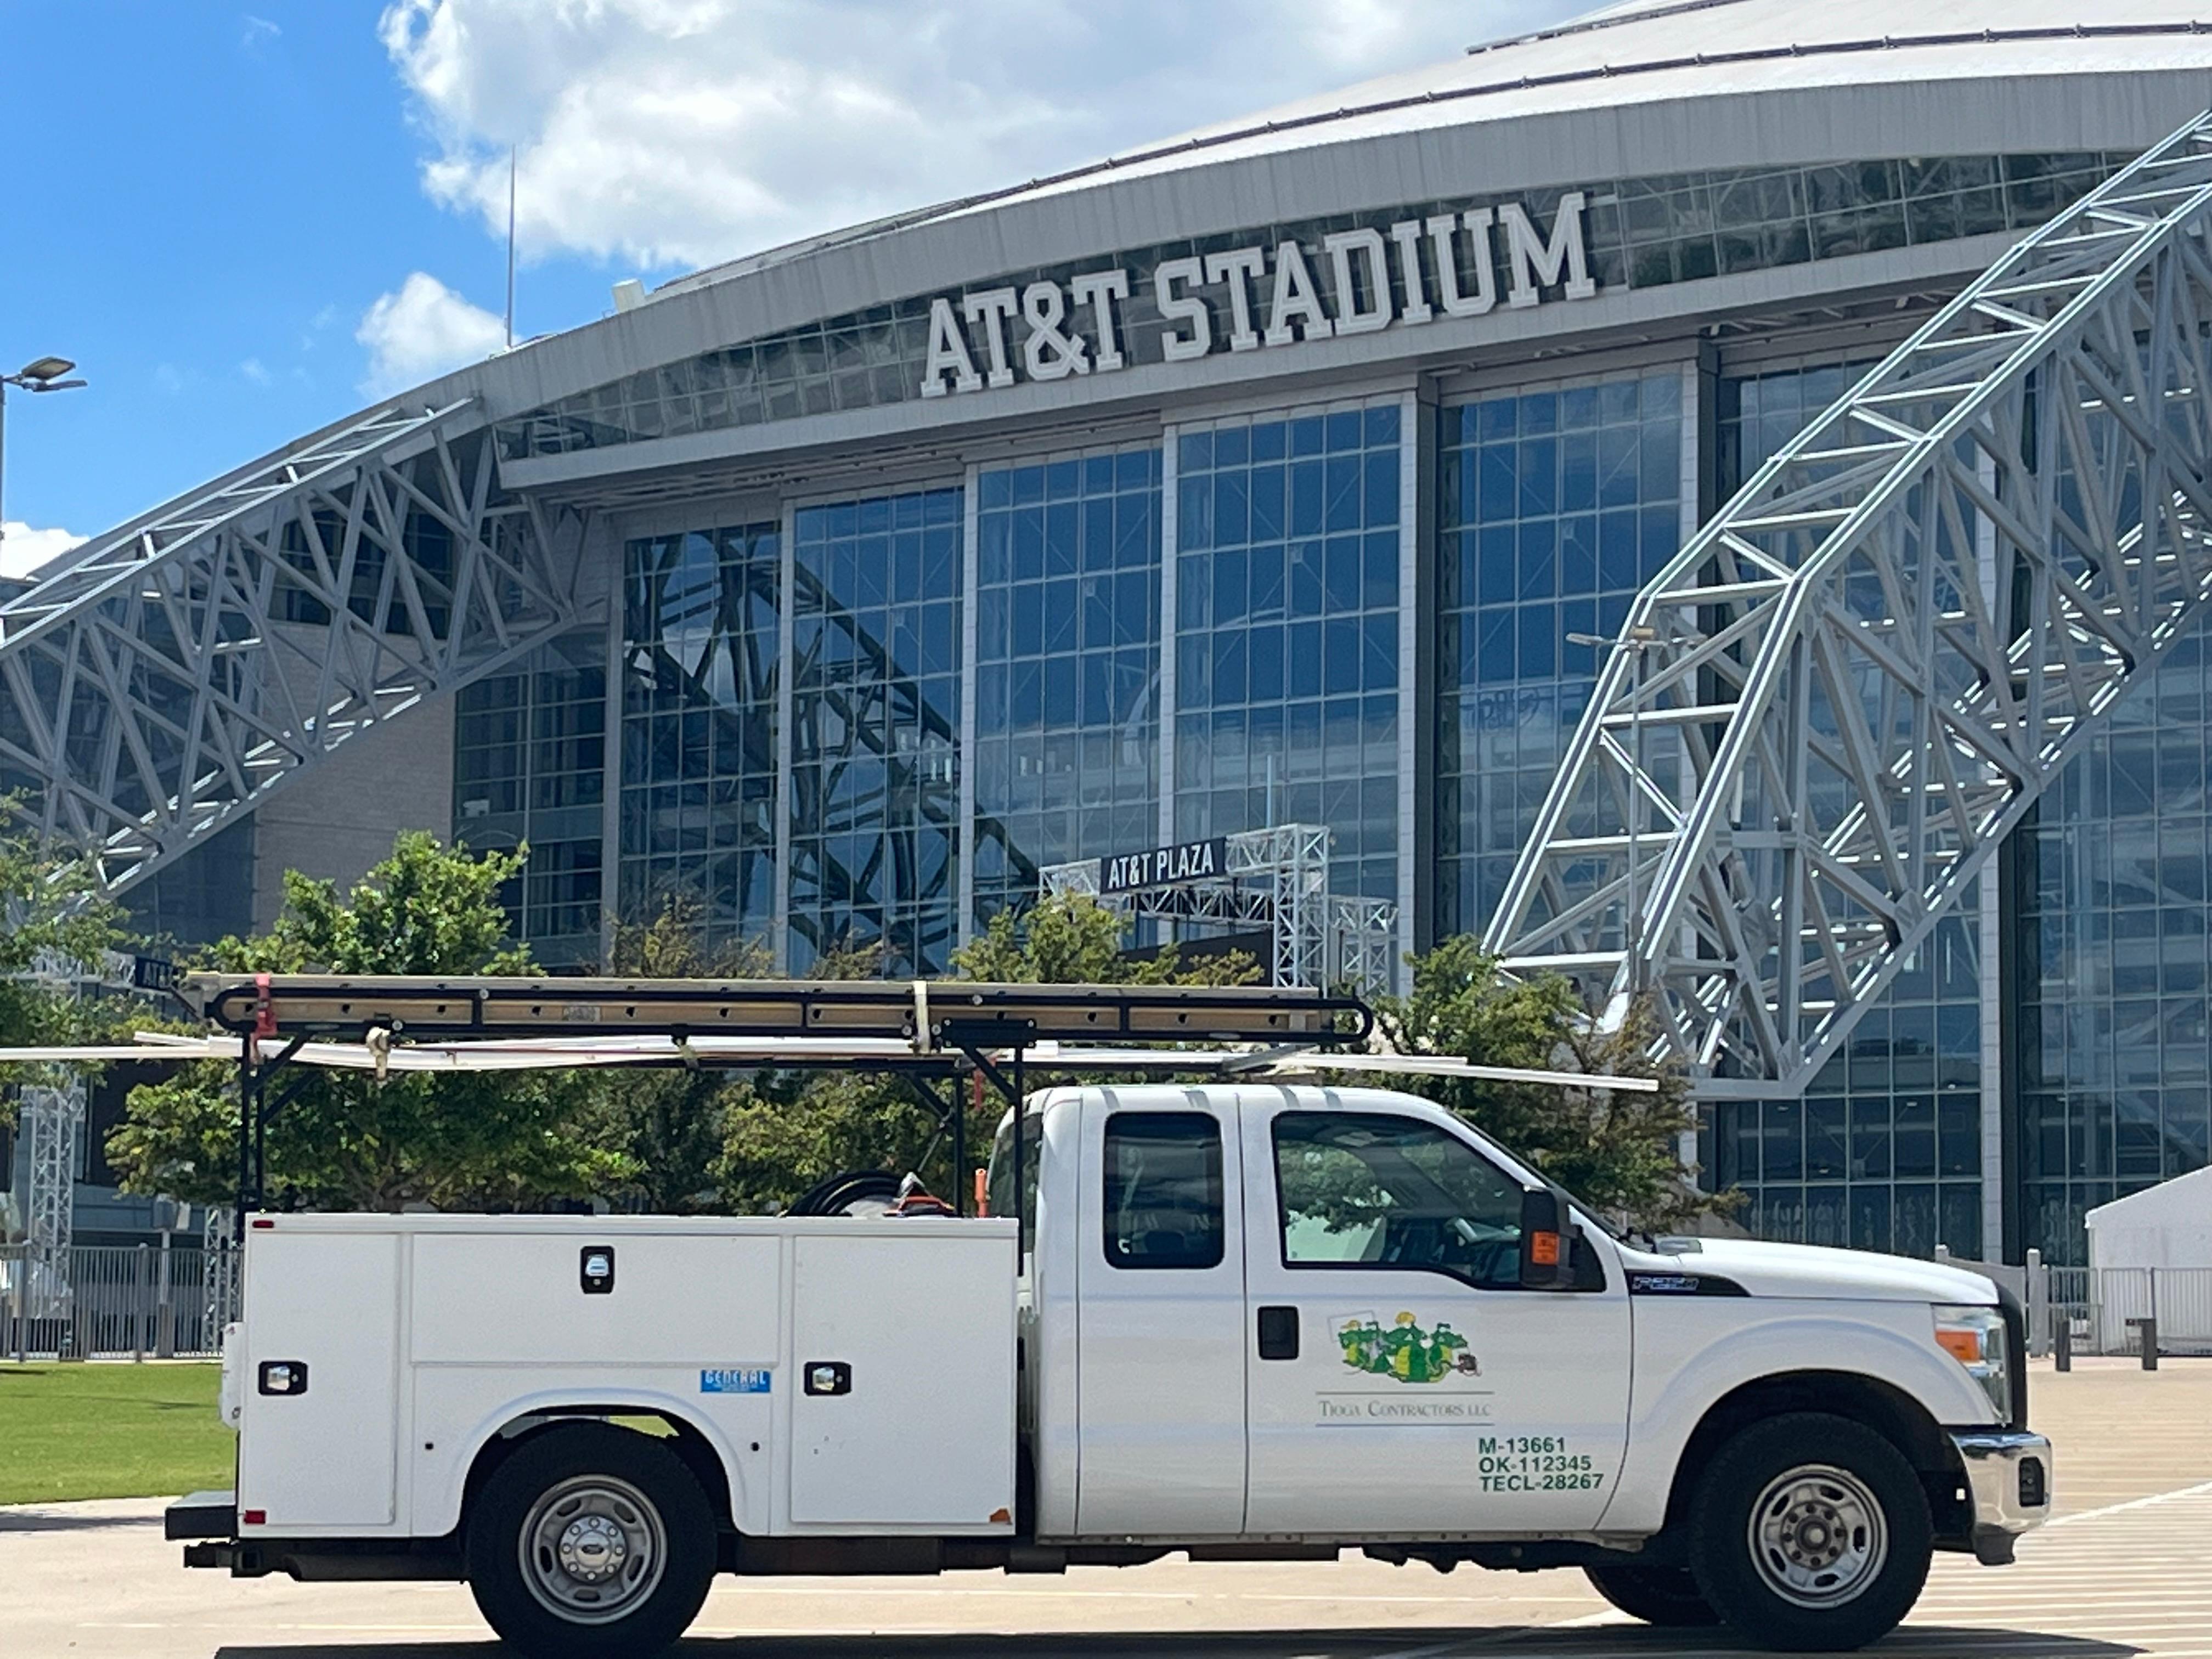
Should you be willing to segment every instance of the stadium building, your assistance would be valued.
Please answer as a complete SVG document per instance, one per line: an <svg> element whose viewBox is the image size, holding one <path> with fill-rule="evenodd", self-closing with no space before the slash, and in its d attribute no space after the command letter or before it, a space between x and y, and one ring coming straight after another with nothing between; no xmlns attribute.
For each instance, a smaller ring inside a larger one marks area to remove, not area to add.
<svg viewBox="0 0 2212 1659"><path fill-rule="evenodd" d="M1771 0L1637 4L988 194L919 210L706 269L336 424L87 544L0 608L0 776L33 793L55 832L89 843L142 924L190 940L267 921L288 866L350 878L410 825L529 854L517 925L548 964L598 961L616 922L690 893L718 937L759 939L790 972L838 945L882 940L892 973L927 973L1050 867L1303 823L1330 831L1326 887L1389 927L1394 954L1486 927L1536 821L1633 598L1765 459L2008 247L2212 101L2212 23L2166 0L1815 7ZM1749 1224L1772 1236L1912 1252L2078 1260L2083 1209L2208 1161L2211 669L2193 636L2148 667L1807 1083L1765 1094L1715 1086L1700 1149L1711 1177L1750 1193Z"/></svg>

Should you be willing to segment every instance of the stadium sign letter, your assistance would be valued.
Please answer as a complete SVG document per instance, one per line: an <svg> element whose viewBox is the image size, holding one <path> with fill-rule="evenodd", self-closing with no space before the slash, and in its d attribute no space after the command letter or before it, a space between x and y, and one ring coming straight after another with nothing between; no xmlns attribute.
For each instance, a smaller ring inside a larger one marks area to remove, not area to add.
<svg viewBox="0 0 2212 1659"><path fill-rule="evenodd" d="M1133 356L1175 364L1214 355L1286 347L1448 319L1478 319L1496 308L1503 286L1509 307L1534 307L1550 289L1571 301L1595 295L1584 239L1585 193L1564 192L1548 230L1540 230L1523 205L1514 202L1389 223L1328 233L1313 255L1295 238L1214 252L1091 271L932 300L921 395L927 398L1121 370ZM1133 329L1115 312L1147 278L1158 324ZM1268 278L1264 327L1254 288Z"/></svg>
<svg viewBox="0 0 2212 1659"><path fill-rule="evenodd" d="M1595 284L1588 275L1582 227L1584 198L1580 191L1563 195L1548 241L1540 237L1520 204L1508 203L1498 210L1500 222L1507 230L1512 272L1509 306L1516 308L1534 306L1540 301L1539 281L1545 286L1559 284L1565 276L1565 295L1570 299L1588 298L1595 294Z"/></svg>

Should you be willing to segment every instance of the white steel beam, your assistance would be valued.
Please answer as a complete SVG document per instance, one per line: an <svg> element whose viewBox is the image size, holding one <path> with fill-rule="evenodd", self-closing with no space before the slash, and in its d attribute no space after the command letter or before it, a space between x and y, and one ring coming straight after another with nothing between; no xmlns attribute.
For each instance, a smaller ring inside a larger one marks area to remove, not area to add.
<svg viewBox="0 0 2212 1659"><path fill-rule="evenodd" d="M1802 1089L1985 865L2002 837L2188 623L2212 586L2212 113L2193 121L2009 252L1766 464L1638 598L1485 939L1517 973L1557 969L1594 988L1615 1015L1633 992L1653 993L1666 1048L1692 1063L1709 1095Z"/></svg>
<svg viewBox="0 0 2212 1659"><path fill-rule="evenodd" d="M385 407L94 540L22 593L0 602L0 789L23 790L40 834L85 850L106 891L128 888L250 810L258 799L361 731L466 684L574 624L577 520L550 526L532 505L499 489L490 434L459 403L439 410Z"/></svg>

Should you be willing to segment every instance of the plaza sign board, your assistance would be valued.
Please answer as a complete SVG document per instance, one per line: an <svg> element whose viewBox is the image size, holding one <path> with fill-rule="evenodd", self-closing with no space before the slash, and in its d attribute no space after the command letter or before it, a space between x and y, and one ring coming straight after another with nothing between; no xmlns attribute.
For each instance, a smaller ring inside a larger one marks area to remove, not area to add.
<svg viewBox="0 0 2212 1659"><path fill-rule="evenodd" d="M1226 841L1223 836L1101 859L1099 887L1103 894L1114 895L1220 878L1225 867Z"/></svg>
<svg viewBox="0 0 2212 1659"><path fill-rule="evenodd" d="M1294 237L1210 253L1103 267L1060 281L1049 278L933 298L921 397L935 398L1121 370L1129 364L1127 307L1133 293L1146 292L1162 361L1170 363L1269 349L1487 313L1503 299L1510 309L1536 306L1551 289L1568 301L1594 296L1584 240L1585 193L1565 192L1547 232L1518 202L1330 232L1312 253Z"/></svg>

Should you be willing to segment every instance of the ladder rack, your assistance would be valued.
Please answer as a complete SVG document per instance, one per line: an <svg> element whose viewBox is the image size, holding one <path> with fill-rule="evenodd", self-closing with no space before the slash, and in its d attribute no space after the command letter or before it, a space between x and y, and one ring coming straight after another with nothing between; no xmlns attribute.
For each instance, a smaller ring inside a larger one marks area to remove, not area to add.
<svg viewBox="0 0 2212 1659"><path fill-rule="evenodd" d="M1176 1043L1181 1042L1332 1044L1363 1042L1373 1028L1373 1014L1360 1000L1297 988L1000 984L957 981L629 980L574 978L349 976L196 973L183 976L178 989L192 1009L227 1032L264 1037L363 1034L375 1028L418 1039L568 1035L902 1040L925 1056L980 1048L1018 1050L1039 1042Z"/></svg>
<svg viewBox="0 0 2212 1659"><path fill-rule="evenodd" d="M690 1038L753 1040L759 1050L750 1068L867 1071L901 1074L951 1134L956 1170L964 1167L964 1116L958 1085L966 1073L988 1080L1012 1112L1012 1169L1022 1169L1026 1055L1039 1043L1139 1046L1224 1042L1301 1048L1364 1042L1375 1024L1364 1003L1302 988L1005 984L915 981L647 980L193 973L182 976L176 992L196 1013L240 1040L237 1224L266 1199L266 1126L294 1097L302 1079L271 1097L269 1083L313 1038L353 1035L383 1054L398 1040L665 1037L673 1040L665 1055L637 1063L699 1066ZM965 1213L964 1195L955 1181L955 1213ZM272 1058L263 1054L270 1041L283 1044Z"/></svg>

